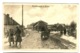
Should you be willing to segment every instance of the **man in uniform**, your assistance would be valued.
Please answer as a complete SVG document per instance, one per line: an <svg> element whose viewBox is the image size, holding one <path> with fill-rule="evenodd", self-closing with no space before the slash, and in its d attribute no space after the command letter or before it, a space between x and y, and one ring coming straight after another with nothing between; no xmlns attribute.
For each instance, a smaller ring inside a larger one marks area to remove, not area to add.
<svg viewBox="0 0 80 53"><path fill-rule="evenodd" d="M16 33L15 31L16 37L16 47L17 47L18 42L20 47L21 47L21 43L22 39L21 35L21 31L18 26L17 28L16 26Z"/></svg>

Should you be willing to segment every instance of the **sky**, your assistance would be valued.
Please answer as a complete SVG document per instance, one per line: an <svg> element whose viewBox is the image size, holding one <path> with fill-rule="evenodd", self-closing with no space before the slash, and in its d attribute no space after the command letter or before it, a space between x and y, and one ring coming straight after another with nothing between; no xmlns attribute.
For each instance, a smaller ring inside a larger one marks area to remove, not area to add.
<svg viewBox="0 0 80 53"><path fill-rule="evenodd" d="M78 4L23 4L23 18L24 22L23 22L25 27L28 27L26 26L32 23L34 23L40 20L42 20L48 23L49 24L61 23L62 24L69 24L73 21L77 22L78 16ZM11 17L15 20L20 24L22 24L22 4L5 4L3 5L4 13L5 14L10 14L10 18Z"/></svg>

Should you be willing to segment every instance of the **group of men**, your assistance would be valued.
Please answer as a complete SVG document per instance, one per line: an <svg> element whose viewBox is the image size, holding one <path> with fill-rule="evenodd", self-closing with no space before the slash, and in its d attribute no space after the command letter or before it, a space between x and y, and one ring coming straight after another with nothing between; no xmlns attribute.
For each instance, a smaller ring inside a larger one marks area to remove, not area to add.
<svg viewBox="0 0 80 53"><path fill-rule="evenodd" d="M8 37L8 41L9 41L9 46L12 46L12 43L13 43L13 45L15 45L16 47L19 47L17 46L18 42L20 47L21 47L21 41L22 41L21 31L19 27L16 27L16 30L13 30L13 29L9 29L9 31L7 37ZM14 44L15 43L15 44Z"/></svg>

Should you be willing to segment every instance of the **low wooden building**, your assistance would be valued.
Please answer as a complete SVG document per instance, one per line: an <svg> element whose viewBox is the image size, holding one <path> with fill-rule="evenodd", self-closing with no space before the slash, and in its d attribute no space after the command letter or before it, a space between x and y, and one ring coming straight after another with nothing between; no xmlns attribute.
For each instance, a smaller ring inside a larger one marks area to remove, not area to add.
<svg viewBox="0 0 80 53"><path fill-rule="evenodd" d="M37 22L36 22L33 27L35 30L39 31L43 31L47 29L48 24L45 22L41 20Z"/></svg>
<svg viewBox="0 0 80 53"><path fill-rule="evenodd" d="M18 26L20 26L19 22L18 24L14 19L11 19L13 18L8 15L10 14L4 14L4 33L6 34L9 30L10 29L14 29Z"/></svg>

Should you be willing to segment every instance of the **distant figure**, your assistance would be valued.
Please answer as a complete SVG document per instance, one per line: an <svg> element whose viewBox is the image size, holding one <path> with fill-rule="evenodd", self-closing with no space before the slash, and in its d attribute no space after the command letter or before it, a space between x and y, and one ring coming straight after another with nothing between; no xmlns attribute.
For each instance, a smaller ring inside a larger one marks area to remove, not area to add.
<svg viewBox="0 0 80 53"><path fill-rule="evenodd" d="M14 42L13 31L14 30L10 29L7 36L9 37L8 42L9 40L9 46L11 46L11 42L13 42L14 45Z"/></svg>
<svg viewBox="0 0 80 53"><path fill-rule="evenodd" d="M63 33L62 29L61 31L60 29L60 35L64 34Z"/></svg>
<svg viewBox="0 0 80 53"><path fill-rule="evenodd" d="M66 35L66 29L64 29L64 35Z"/></svg>
<svg viewBox="0 0 80 53"><path fill-rule="evenodd" d="M17 28L16 26L16 33L15 31L16 37L15 35L16 40L15 38L16 44L16 48L17 46L18 42L20 47L21 47L21 43L22 39L21 35L21 31L18 26Z"/></svg>

